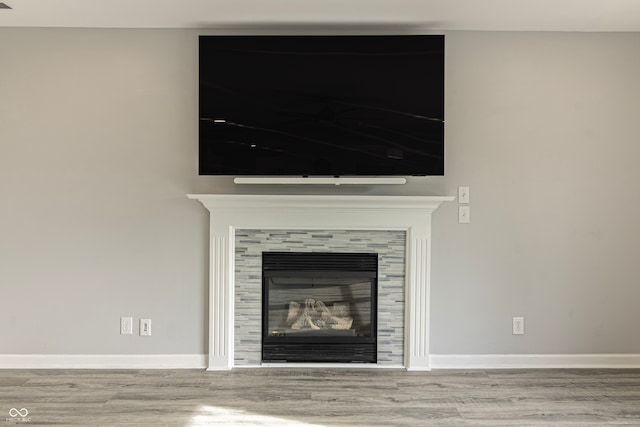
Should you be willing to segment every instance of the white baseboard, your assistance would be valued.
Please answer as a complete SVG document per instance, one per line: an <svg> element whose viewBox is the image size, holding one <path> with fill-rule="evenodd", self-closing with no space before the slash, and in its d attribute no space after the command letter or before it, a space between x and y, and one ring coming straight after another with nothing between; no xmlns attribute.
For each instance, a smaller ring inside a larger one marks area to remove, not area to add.
<svg viewBox="0 0 640 427"><path fill-rule="evenodd" d="M525 369L548 368L640 368L640 354L487 354L453 355L431 354L430 359L430 369Z"/></svg>
<svg viewBox="0 0 640 427"><path fill-rule="evenodd" d="M0 369L204 369L206 365L205 355L197 354L170 354L148 355L128 355L124 354L114 355L87 355L65 354L0 354Z"/></svg>
<svg viewBox="0 0 640 427"><path fill-rule="evenodd" d="M431 354L429 358L430 364L429 369L524 369L547 368L640 368L640 354L487 354L457 355ZM57 354L53 355L33 354L0 354L0 369L203 369L207 368L207 359L205 354L118 355L73 355ZM375 366L362 366L362 367L389 368L403 368L399 366ZM295 367L290 364L268 366L271 367ZM352 368L357 366L351 365L346 367ZM303 367L311 367L307 363Z"/></svg>

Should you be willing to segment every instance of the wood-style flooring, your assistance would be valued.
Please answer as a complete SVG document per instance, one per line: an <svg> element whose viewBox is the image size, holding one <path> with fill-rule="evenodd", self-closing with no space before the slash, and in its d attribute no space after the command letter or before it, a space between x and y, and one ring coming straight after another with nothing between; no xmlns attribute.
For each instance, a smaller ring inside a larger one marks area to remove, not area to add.
<svg viewBox="0 0 640 427"><path fill-rule="evenodd" d="M230 426L522 426L640 426L640 370L442 370L430 372L409 372L402 370L372 369L239 369L223 372L208 372L200 370L0 370L0 425L24 425L131 426L161 425L176 426L205 425Z"/></svg>

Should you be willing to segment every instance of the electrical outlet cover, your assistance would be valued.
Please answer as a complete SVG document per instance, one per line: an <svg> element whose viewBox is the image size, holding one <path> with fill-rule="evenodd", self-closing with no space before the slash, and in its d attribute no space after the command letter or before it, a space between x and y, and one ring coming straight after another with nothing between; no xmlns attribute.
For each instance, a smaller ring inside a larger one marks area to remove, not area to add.
<svg viewBox="0 0 640 427"><path fill-rule="evenodd" d="M523 335L524 333L524 317L513 317L512 324L512 334L515 335Z"/></svg>
<svg viewBox="0 0 640 427"><path fill-rule="evenodd" d="M133 318L131 317L121 317L120 322L120 334L123 335L129 335L133 334Z"/></svg>

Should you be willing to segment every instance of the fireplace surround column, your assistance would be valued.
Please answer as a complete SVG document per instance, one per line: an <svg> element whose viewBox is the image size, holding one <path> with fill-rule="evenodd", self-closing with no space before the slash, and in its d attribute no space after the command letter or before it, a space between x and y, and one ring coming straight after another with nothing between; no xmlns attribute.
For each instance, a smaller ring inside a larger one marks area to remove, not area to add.
<svg viewBox="0 0 640 427"><path fill-rule="evenodd" d="M436 196L337 196L315 195L234 195L196 194L187 196L200 202L210 211L209 335L208 370L225 370L233 368L234 290L235 277L234 252L234 238L236 229L337 230L405 230L407 247L405 293L405 334L404 367L411 370L429 370L429 324L431 236L431 214L442 202L454 200L454 197Z"/></svg>

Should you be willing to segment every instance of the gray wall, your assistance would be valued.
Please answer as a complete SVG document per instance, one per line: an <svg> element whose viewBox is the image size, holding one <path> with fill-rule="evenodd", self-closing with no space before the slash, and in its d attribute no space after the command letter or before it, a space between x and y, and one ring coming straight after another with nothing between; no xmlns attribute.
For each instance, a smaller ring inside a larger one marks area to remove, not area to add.
<svg viewBox="0 0 640 427"><path fill-rule="evenodd" d="M640 353L640 309L640 281L637 270L640 247L640 169L637 165L640 149L640 34L582 34L454 33L447 37L446 179L442 188L450 194L459 183L471 185L471 225L457 225L452 203L435 212L432 311L432 348L435 353ZM525 315L525 336L511 336L511 316Z"/></svg>
<svg viewBox="0 0 640 427"><path fill-rule="evenodd" d="M184 354L204 353L206 338L206 296L207 218L201 206L184 196L192 191L196 168L197 124L196 45L190 32L161 31L0 29L0 353L119 354L135 353ZM153 319L151 338L119 335L119 316L130 315L137 319L146 316Z"/></svg>
<svg viewBox="0 0 640 427"><path fill-rule="evenodd" d="M197 177L197 31L191 30L74 30L2 28L0 38L0 353L83 354L193 354L206 352L207 246L207 213L199 203L185 199L189 192L278 192L454 195L458 184L471 186L471 225L458 225L456 203L444 204L433 217L432 352L443 354L478 353L640 353L639 282L635 266L639 251L640 169L636 167L640 146L640 34L509 33L447 33L446 177L412 178L405 187L277 188L234 186L229 178ZM119 316L152 317L153 337L119 336ZM512 336L509 323L514 315L525 315L526 336Z"/></svg>

